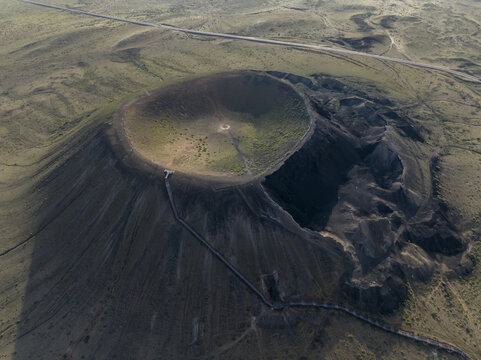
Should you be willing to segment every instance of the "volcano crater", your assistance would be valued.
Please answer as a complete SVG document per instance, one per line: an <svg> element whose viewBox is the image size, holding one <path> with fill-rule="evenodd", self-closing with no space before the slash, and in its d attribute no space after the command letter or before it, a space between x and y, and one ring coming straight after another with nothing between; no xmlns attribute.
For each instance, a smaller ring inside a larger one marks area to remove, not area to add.
<svg viewBox="0 0 481 360"><path fill-rule="evenodd" d="M216 203L240 211L245 205L262 225L267 221L306 237L315 237L344 252L337 290L344 294L360 308L375 312L390 312L407 297L406 277L428 281L446 256L459 259L456 272L469 271L470 265L465 252L467 245L456 224L456 215L435 197L432 174L426 171L432 158L418 159L412 152L413 146L424 146L423 130L407 117L397 113L395 103L376 90L362 91L357 87L323 75L312 75L313 80L279 72L240 71L206 76L161 88L124 106L117 121L123 139L123 156L129 148L136 157L122 156L124 163L146 163L160 175L165 167L177 171L176 182L183 183L184 192L191 188L193 194L176 198L184 215L214 213L220 210L211 208L212 191L227 184L236 186L222 194L238 191L242 195L239 203L227 203L219 198ZM423 184L418 178L428 179Z"/></svg>
<svg viewBox="0 0 481 360"><path fill-rule="evenodd" d="M265 73L250 71L241 71L206 76L163 87L124 105L119 115L119 126L128 145L140 158L162 168L168 168L192 176L228 180L234 182L245 182L273 171L301 145L312 125L308 100L288 82Z"/></svg>

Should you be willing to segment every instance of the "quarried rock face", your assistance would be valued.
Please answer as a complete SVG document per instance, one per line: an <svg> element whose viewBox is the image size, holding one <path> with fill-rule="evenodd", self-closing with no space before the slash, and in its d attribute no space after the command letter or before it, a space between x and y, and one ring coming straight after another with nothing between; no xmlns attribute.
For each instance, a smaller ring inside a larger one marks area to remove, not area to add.
<svg viewBox="0 0 481 360"><path fill-rule="evenodd" d="M437 201L433 201L434 203L433 208L425 210L424 214L415 222L408 225L406 235L408 239L422 248L429 252L439 253L445 255L454 255L466 250L466 244L457 231L454 224L448 220L448 214L443 210Z"/></svg>
<svg viewBox="0 0 481 360"><path fill-rule="evenodd" d="M424 141L420 128L416 126L406 117L397 114L391 101L357 91L350 92L337 81L319 76L317 83L297 82L304 85L311 97L312 106L318 114L313 134L300 149L289 158L280 169L265 178L263 184L268 192L294 219L301 226L323 234L330 233L342 243L353 262L353 270L350 277L344 283L347 295L358 305L371 311L389 311L397 307L407 294L404 279L408 276L423 280L429 279L433 271L436 254L451 255L459 254L467 248L446 205L439 202L434 195L435 183L430 191L413 180L413 174L424 172L420 164L429 164L430 160L409 152L407 143L420 143ZM392 136L394 130L402 136Z"/></svg>
<svg viewBox="0 0 481 360"><path fill-rule="evenodd" d="M353 281L345 283L345 291L352 303L361 308L373 313L387 313L399 306L400 299L406 299L408 292L407 287L402 278L395 275L388 275L382 283L380 283L374 280L370 281Z"/></svg>

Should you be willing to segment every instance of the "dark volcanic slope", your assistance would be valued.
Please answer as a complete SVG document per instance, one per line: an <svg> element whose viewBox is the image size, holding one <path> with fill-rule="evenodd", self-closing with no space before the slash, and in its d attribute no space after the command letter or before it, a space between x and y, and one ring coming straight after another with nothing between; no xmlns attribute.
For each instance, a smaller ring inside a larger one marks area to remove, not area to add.
<svg viewBox="0 0 481 360"><path fill-rule="evenodd" d="M316 231L332 233L351 255L356 268L351 279L344 284L346 291L359 306L374 311L391 311L407 294L405 278L429 279L437 265L435 258L441 259L435 254L452 255L461 254L467 248L455 224L456 216L435 197L435 184L431 179L437 156L418 156L419 144L423 144L422 129L415 128L408 119L394 111L394 104L377 93L369 94L356 90L351 90L343 84L330 78L317 77L317 83L290 75L292 81L303 83L319 115L313 134L300 150L290 157L278 171L266 177L264 185L273 198L289 212L300 226ZM458 271L465 271L470 265L470 261L464 258Z"/></svg>
<svg viewBox="0 0 481 360"><path fill-rule="evenodd" d="M35 211L36 231L19 246L0 249L5 287L14 290L17 279L7 269L31 255L30 273L22 303L22 316L17 325L9 318L2 321L1 345L16 343L15 359L85 358L90 359L181 359L235 357L240 358L294 358L306 353L319 355L333 337L326 329L341 329L340 320L326 315L288 309L281 312L269 312L252 293L174 219L164 185L162 170L133 157L102 129L92 129L91 134L58 147L32 192L42 205ZM179 214L231 261L271 301L323 301L332 303L349 302L364 310L391 311L406 295L405 276L429 279L442 254L459 260L465 245L452 222L450 211L433 199L429 171L436 168L435 163L425 167L410 153L417 142L422 142L422 133L394 111L394 105L377 94L359 93L334 79L318 77L316 82L291 75L272 73L292 82L308 95L317 111L314 131L306 143L278 170L266 178L263 186L259 182L227 187L176 174L171 183ZM406 137L393 141L390 125ZM272 201L265 188L282 207Z"/></svg>
<svg viewBox="0 0 481 360"><path fill-rule="evenodd" d="M24 301L22 319L17 332L5 335L2 341L16 341L16 359L75 357L83 355L91 359L166 359L191 358L213 349L250 328L253 316L265 319L256 326L269 328L271 320L262 316L264 307L232 274L176 222L171 211L162 178L127 168L112 150L106 136L100 131L77 152L44 179L39 191L48 200L43 210L46 226L35 236L30 279ZM303 232L288 222L283 226L260 217L262 213L276 215L259 185L248 185L216 191L209 185L177 177L173 188L181 215L229 258L259 288L263 288L262 275L275 273L279 280L276 286L267 281L266 295L275 291L275 296L335 299L340 279L345 272L347 259L333 241L324 241ZM324 279L315 283L310 279Z"/></svg>

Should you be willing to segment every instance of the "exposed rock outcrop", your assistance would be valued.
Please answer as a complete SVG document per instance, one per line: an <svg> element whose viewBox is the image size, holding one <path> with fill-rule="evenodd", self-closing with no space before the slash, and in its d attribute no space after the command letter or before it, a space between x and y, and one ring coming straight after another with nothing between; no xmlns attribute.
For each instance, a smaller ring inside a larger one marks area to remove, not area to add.
<svg viewBox="0 0 481 360"><path fill-rule="evenodd" d="M407 170L402 157L409 159L417 154L406 153L405 141L423 143L422 130L405 116L399 114L391 108L392 102L377 94L369 94L350 90L349 86L334 79L317 76L317 83L311 84L296 79L297 84L305 84L312 98L312 105L319 115L312 135L302 148L292 155L278 171L266 177L263 184L269 193L302 227L334 234L352 256L354 268L350 278L345 281L346 293L359 306L371 311L389 311L397 307L407 294L403 279L409 276L422 280L428 280L433 272L436 254L455 255L465 250L466 245L444 203L440 202L421 186L408 186L407 176L415 171L423 172L417 163L409 162L411 168ZM403 136L395 138L391 133L393 129ZM408 247L409 243L415 244L420 248ZM327 88L330 96L323 96ZM429 159L419 159L425 163L429 163Z"/></svg>

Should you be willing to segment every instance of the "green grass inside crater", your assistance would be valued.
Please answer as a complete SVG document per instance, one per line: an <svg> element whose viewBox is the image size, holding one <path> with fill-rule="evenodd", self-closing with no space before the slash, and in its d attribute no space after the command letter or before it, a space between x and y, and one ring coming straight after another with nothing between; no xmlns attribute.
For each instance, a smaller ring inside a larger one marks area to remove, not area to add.
<svg viewBox="0 0 481 360"><path fill-rule="evenodd" d="M251 177L265 173L279 164L293 152L308 130L310 121L303 100L294 89L277 80L264 76L242 73L233 73L210 76L175 85L146 96L124 110L124 129L133 147L141 156L158 165L196 175Z"/></svg>

